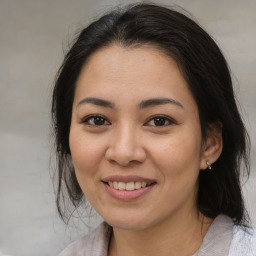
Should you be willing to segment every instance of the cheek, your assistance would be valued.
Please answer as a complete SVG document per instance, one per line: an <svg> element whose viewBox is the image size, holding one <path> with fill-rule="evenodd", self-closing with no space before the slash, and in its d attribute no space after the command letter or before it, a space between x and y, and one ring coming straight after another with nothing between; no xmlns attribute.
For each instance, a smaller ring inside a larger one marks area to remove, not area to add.
<svg viewBox="0 0 256 256"><path fill-rule="evenodd" d="M167 177L172 176L172 181L175 182L185 180L180 176L187 176L185 177L193 176L197 176L199 172L200 167L201 151L201 137L196 135L192 136L183 132L180 137L176 134L168 137L158 141L156 140L151 147L151 155L155 164L160 171L164 172L164 176Z"/></svg>
<svg viewBox="0 0 256 256"><path fill-rule="evenodd" d="M104 143L98 138L93 136L89 136L79 129L71 128L69 141L70 145L71 154L77 177L79 183L82 188L84 183L88 183L97 179L97 171L102 159L102 157L104 154Z"/></svg>
<svg viewBox="0 0 256 256"><path fill-rule="evenodd" d="M85 133L72 132L71 129L70 136L70 148L73 162L75 169L76 176L79 184L85 196L92 206L96 208L94 203L98 200L102 201L101 198L101 194L97 190L99 183L99 171L102 159L103 150L102 145L99 141L90 139L83 134Z"/></svg>

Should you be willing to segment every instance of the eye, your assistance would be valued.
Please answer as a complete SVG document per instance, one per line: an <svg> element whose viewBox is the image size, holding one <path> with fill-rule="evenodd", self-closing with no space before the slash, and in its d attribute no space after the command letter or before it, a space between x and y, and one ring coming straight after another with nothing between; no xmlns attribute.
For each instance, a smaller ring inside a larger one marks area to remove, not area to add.
<svg viewBox="0 0 256 256"><path fill-rule="evenodd" d="M174 124L175 122L171 120L171 119L164 116L156 116L152 118L147 122L147 124L145 125L152 126L158 126L156 127L162 126L166 126Z"/></svg>
<svg viewBox="0 0 256 256"><path fill-rule="evenodd" d="M92 126L97 126L110 125L110 123L103 117L99 115L91 115L87 117L82 120L82 123Z"/></svg>

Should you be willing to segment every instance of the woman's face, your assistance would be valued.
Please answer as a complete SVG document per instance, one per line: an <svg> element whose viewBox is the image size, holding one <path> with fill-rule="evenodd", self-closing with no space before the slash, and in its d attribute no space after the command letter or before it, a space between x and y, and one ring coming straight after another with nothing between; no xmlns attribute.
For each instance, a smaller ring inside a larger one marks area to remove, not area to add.
<svg viewBox="0 0 256 256"><path fill-rule="evenodd" d="M163 224L177 216L183 216L196 210L197 182L200 167L205 166L205 160L202 155L202 141L198 109L195 101L175 61L158 50L152 47L144 46L137 48L126 48L115 45L101 49L93 54L82 69L76 85L69 141L73 161L78 181L86 197L97 212L112 226L127 229L143 229Z"/></svg>

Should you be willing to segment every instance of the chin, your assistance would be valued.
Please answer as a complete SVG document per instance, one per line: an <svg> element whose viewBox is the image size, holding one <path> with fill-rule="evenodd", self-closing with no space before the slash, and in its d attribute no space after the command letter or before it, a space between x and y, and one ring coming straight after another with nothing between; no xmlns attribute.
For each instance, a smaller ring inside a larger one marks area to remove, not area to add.
<svg viewBox="0 0 256 256"><path fill-rule="evenodd" d="M147 219L147 217L142 215L139 216L139 215L133 212L132 214L132 212L129 214L119 214L115 215L113 214L110 216L104 216L103 218L108 224L114 228L126 230L132 230L137 231L146 229L153 225L152 218Z"/></svg>

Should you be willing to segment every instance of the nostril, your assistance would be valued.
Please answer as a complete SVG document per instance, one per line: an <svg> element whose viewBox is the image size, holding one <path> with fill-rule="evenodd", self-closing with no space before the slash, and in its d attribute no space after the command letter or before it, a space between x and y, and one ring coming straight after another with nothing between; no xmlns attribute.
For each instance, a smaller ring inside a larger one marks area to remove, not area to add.
<svg viewBox="0 0 256 256"><path fill-rule="evenodd" d="M113 147L115 146L109 147L106 151L105 156L108 161L112 163L116 163L122 166L126 166L132 163L139 163L144 162L146 158L146 154L143 148L140 147L136 145L137 146L132 147L128 145L127 146L126 148L125 146L119 147Z"/></svg>

